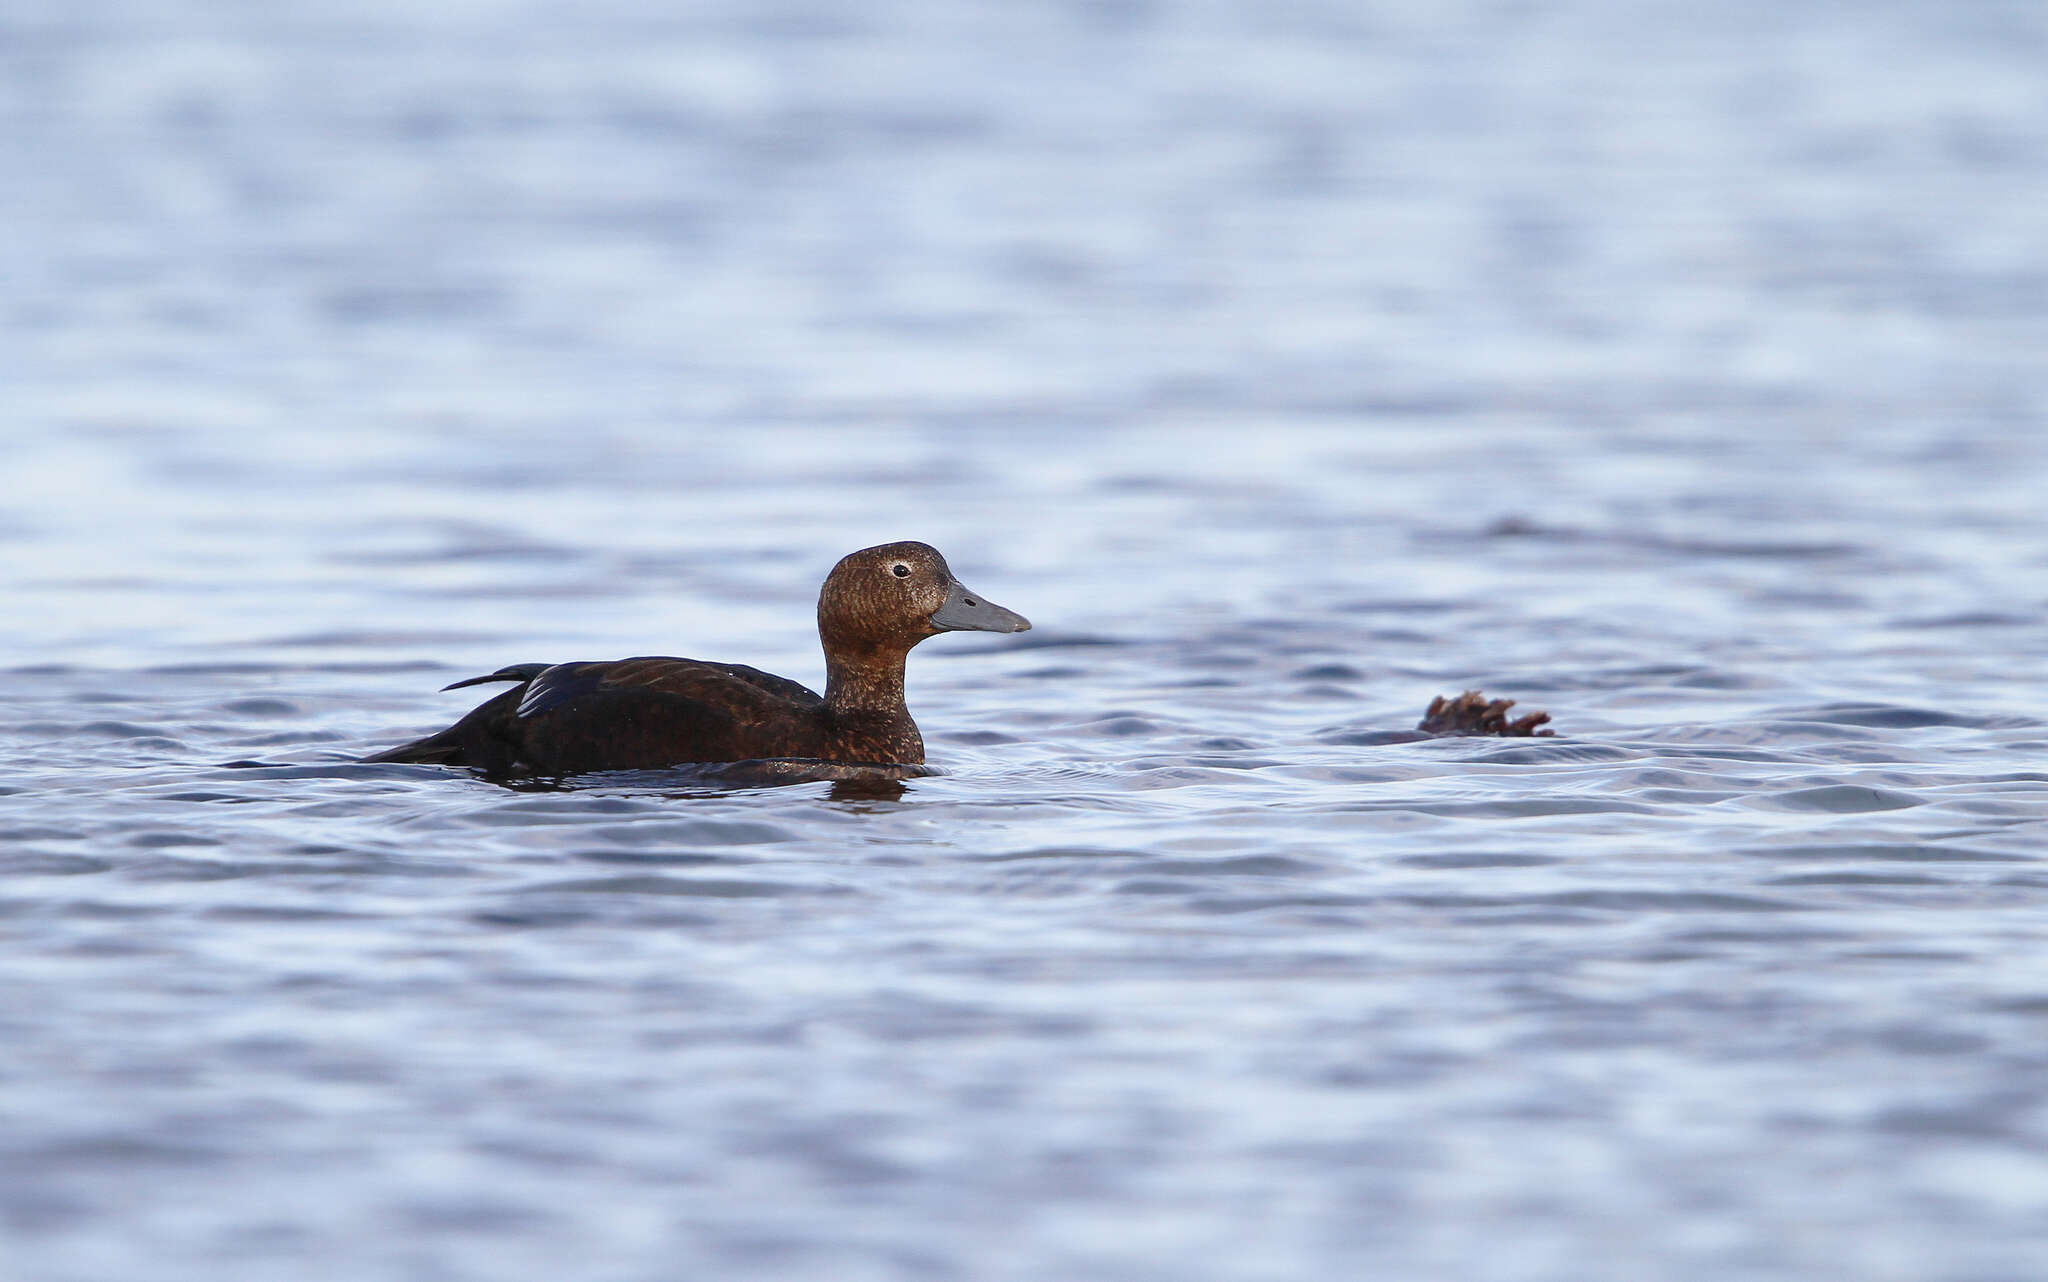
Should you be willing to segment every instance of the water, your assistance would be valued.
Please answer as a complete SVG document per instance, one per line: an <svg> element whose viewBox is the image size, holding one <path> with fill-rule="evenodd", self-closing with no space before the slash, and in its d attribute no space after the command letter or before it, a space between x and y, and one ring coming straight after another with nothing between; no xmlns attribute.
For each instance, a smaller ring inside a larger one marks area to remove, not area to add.
<svg viewBox="0 0 2048 1282"><path fill-rule="evenodd" d="M29 1282L237 1278L2035 1279L2048 1267L2048 724L2047 20L2038 5L1062 5L186 4L16 4L0 22L0 550L0 1275ZM511 662L675 652L823 679L809 616L818 580L842 552L893 538L926 538L1033 633L937 638L912 657L911 700L938 768L894 799L653 775L520 792L433 768L349 765L471 706L437 686ZM1435 694L1475 686L1554 713L1557 740L1388 743Z"/></svg>

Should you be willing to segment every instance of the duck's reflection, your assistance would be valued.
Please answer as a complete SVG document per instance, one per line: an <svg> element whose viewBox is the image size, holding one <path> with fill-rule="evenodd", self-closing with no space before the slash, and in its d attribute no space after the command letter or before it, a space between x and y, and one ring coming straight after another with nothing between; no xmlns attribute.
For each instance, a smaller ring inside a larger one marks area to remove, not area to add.
<svg viewBox="0 0 2048 1282"><path fill-rule="evenodd" d="M672 800L725 797L738 790L830 782L829 799L840 802L896 802L908 793L904 780L941 773L929 766L900 764L857 764L809 759L784 758L678 766L655 770L597 772L561 777L517 776L505 777L481 776L509 790L523 792L577 792L597 789L655 793Z"/></svg>

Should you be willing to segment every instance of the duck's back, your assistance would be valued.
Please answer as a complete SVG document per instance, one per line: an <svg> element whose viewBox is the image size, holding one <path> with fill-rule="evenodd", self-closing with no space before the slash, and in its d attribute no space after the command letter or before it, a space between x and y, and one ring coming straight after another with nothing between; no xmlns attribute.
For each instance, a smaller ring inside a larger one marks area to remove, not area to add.
<svg viewBox="0 0 2048 1282"><path fill-rule="evenodd" d="M718 762L777 757L837 757L823 698L799 683L743 665L646 655L615 661L517 665L456 686L502 680L516 683L440 733L366 760L472 766L494 774L562 775L604 770L648 769L695 762Z"/></svg>

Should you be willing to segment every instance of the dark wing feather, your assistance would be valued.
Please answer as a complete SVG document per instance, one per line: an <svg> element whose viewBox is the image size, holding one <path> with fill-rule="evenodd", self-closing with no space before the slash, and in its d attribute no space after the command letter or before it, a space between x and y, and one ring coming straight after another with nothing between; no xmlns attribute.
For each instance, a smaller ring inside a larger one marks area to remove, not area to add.
<svg viewBox="0 0 2048 1282"><path fill-rule="evenodd" d="M441 688L444 692L467 687L500 682L529 682L553 665L542 663L521 663L507 666L489 674L456 681Z"/></svg>
<svg viewBox="0 0 2048 1282"><path fill-rule="evenodd" d="M495 775L526 773L553 775L759 758L820 756L827 750L821 697L800 684L744 665L648 656L616 661L512 665L488 676L457 683L457 687L496 681L519 682L488 700L445 731L363 760L472 766Z"/></svg>
<svg viewBox="0 0 2048 1282"><path fill-rule="evenodd" d="M783 707L812 708L822 706L822 698L800 683L742 665L655 656L644 656L614 661L555 664L532 676L516 711L521 718L540 716L581 698L603 691L636 690L714 703L737 712L765 712Z"/></svg>
<svg viewBox="0 0 2048 1282"><path fill-rule="evenodd" d="M822 698L799 683L746 666L645 655L619 661L516 665L461 684L516 680L519 684L491 698L443 732L365 760L469 765L497 775L524 772L551 775L769 757L822 755L826 749Z"/></svg>
<svg viewBox="0 0 2048 1282"><path fill-rule="evenodd" d="M594 770L651 768L684 763L820 755L825 749L822 699L802 685L749 667L675 658L645 656L617 661L555 665L523 689L507 734L523 746L518 758L526 768L547 774L568 774Z"/></svg>

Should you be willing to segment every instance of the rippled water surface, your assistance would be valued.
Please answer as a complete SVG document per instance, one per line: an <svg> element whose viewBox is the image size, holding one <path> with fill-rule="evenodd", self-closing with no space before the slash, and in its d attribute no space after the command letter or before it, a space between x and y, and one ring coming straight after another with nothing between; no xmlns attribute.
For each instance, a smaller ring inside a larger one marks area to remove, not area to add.
<svg viewBox="0 0 2048 1282"><path fill-rule="evenodd" d="M2048 1260L2048 16L2036 5L957 4L30 4L0 16L0 664L0 1276L32 1282L270 1279L2039 1279ZM512 662L680 652L822 681L811 612L819 579L844 551L922 537L1033 632L938 637L912 657L911 699L939 773L889 795L645 773L533 790L351 758L447 723L475 700L437 687ZM1557 739L1394 742L1432 695L1475 686L1554 713Z"/></svg>

